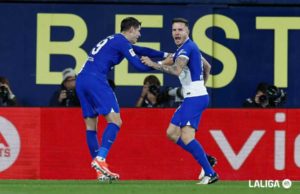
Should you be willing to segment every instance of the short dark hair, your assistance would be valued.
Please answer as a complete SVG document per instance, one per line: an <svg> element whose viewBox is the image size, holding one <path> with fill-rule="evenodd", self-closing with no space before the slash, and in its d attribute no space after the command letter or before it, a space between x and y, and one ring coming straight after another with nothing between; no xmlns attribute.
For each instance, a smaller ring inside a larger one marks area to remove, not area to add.
<svg viewBox="0 0 300 194"><path fill-rule="evenodd" d="M121 33L122 31L126 31L128 30L132 27L136 28L135 29L139 27L140 25L141 27L141 22L139 22L136 18L132 17L128 17L124 19L123 19L121 23Z"/></svg>
<svg viewBox="0 0 300 194"><path fill-rule="evenodd" d="M183 18L175 18L172 20L172 24L180 22L180 23L184 23L187 27L189 27L189 23L187 19Z"/></svg>

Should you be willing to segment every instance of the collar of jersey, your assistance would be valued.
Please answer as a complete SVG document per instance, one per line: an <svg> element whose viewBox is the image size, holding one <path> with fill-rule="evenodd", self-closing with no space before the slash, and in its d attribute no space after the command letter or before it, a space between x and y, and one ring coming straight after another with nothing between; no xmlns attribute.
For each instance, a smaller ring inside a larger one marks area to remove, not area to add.
<svg viewBox="0 0 300 194"><path fill-rule="evenodd" d="M186 42L191 38L188 37L183 44L179 47L176 49L179 50L185 43L186 45Z"/></svg>

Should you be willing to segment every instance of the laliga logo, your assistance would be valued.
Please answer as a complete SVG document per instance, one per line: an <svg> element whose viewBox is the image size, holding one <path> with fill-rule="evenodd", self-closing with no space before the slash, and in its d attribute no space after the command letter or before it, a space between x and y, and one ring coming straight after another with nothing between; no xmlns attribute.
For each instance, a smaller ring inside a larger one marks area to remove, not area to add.
<svg viewBox="0 0 300 194"><path fill-rule="evenodd" d="M20 138L16 128L15 127L12 123L3 117L0 116L0 172L1 172L9 168L16 160L19 154L20 150Z"/></svg>
<svg viewBox="0 0 300 194"><path fill-rule="evenodd" d="M292 181L288 179L284 179L281 183L281 185L279 180L253 180L255 181L249 180L248 185L251 188L281 188L281 186L285 189L290 189L292 185Z"/></svg>

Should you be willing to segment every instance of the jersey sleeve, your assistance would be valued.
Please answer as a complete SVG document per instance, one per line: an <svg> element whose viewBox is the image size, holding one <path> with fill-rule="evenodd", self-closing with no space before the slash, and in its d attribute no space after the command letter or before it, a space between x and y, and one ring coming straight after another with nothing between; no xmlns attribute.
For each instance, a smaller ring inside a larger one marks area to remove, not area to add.
<svg viewBox="0 0 300 194"><path fill-rule="evenodd" d="M157 50L145 47L137 46L136 45L132 45L132 47L135 53L140 56L147 56L151 58L164 58L166 57L168 53L163 52L161 51L157 51Z"/></svg>
<svg viewBox="0 0 300 194"><path fill-rule="evenodd" d="M150 71L154 69L143 64L140 59L136 54L134 50L130 44L128 42L127 44L123 44L119 46L120 51L129 62L131 64L138 70L144 72Z"/></svg>
<svg viewBox="0 0 300 194"><path fill-rule="evenodd" d="M188 59L190 59L190 57L192 50L190 47L186 46L182 47L178 52L177 57L182 56Z"/></svg>

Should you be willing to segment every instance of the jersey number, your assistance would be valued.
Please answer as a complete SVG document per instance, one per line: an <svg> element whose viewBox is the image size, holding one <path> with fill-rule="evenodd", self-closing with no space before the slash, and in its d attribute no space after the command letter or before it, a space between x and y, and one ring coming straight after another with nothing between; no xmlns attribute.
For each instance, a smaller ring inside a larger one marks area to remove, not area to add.
<svg viewBox="0 0 300 194"><path fill-rule="evenodd" d="M96 55L100 50L108 41L109 40L115 37L111 36L110 36L108 37L105 39L104 39L97 44L96 47L93 48L91 52L93 54L91 55Z"/></svg>

